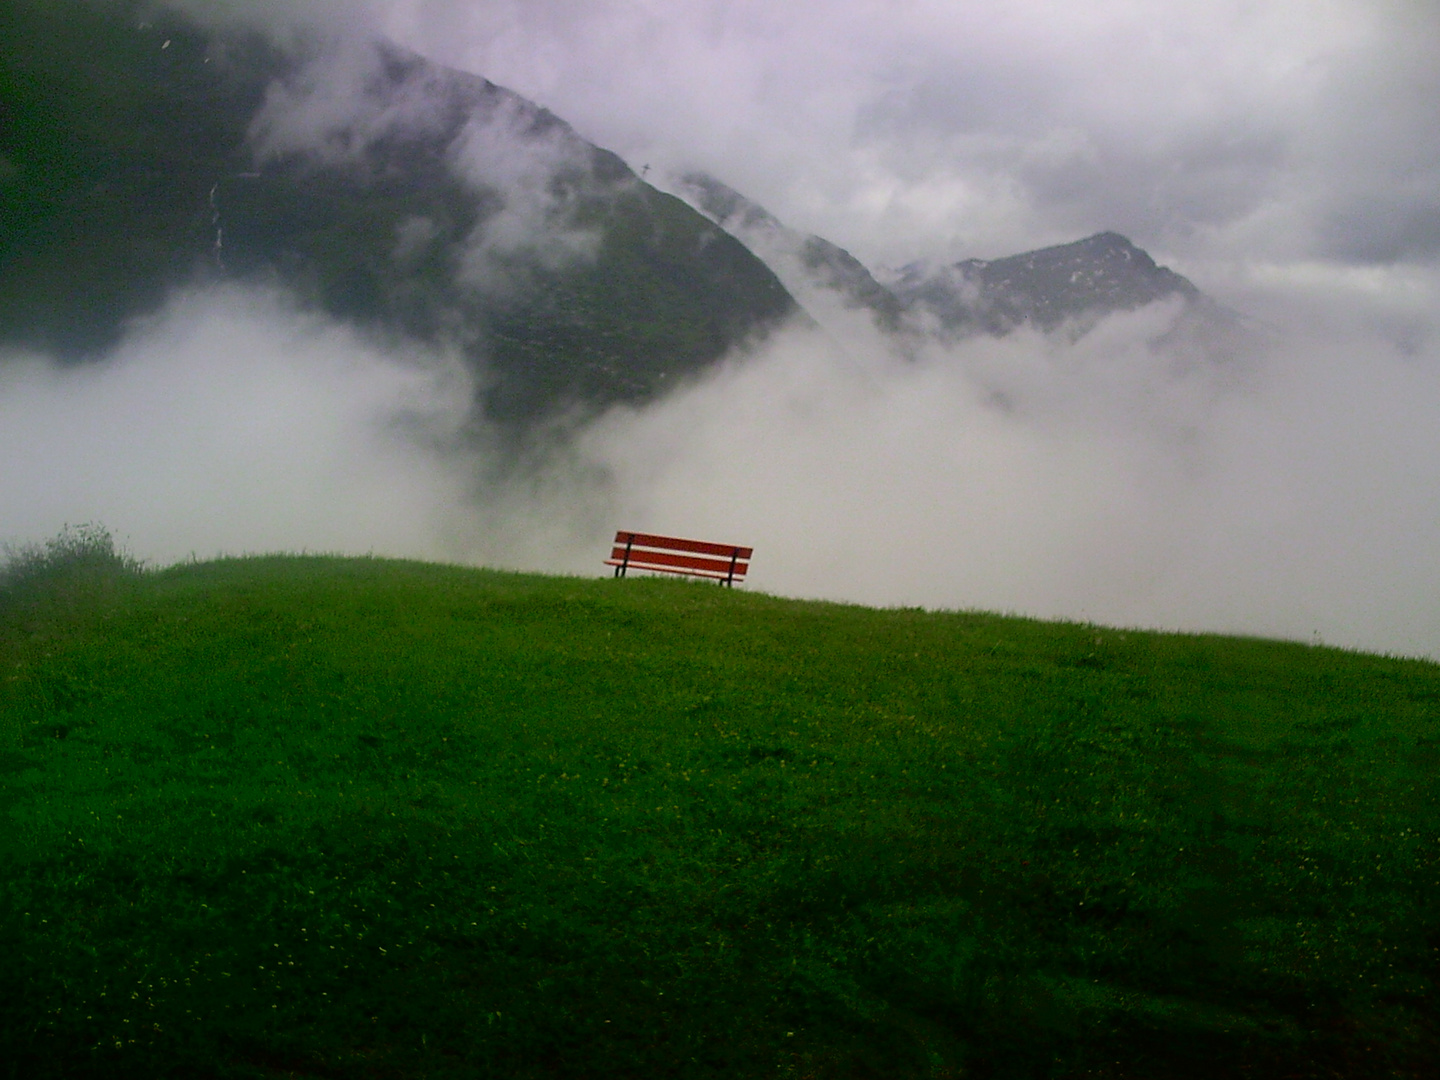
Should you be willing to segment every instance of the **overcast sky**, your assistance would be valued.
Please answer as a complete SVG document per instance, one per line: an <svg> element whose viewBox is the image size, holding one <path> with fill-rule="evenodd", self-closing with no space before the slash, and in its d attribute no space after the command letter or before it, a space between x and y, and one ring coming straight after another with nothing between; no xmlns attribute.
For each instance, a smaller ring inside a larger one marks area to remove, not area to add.
<svg viewBox="0 0 1440 1080"><path fill-rule="evenodd" d="M1431 0L952 0L375 0L377 22L387 34L435 59L485 75L538 101L637 166L705 168L797 227L829 237L867 262L898 263L920 255L993 257L1114 228L1166 260L1209 271L1209 265L1312 262L1357 265L1434 260L1440 246L1440 3Z"/></svg>

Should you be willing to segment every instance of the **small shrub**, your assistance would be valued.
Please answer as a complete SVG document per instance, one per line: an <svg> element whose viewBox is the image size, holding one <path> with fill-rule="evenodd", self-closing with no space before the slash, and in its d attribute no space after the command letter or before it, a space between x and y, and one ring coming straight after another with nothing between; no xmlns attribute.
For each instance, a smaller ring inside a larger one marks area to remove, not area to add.
<svg viewBox="0 0 1440 1080"><path fill-rule="evenodd" d="M97 523L84 523L77 525L65 525L59 534L44 542L16 546L6 545L4 562L0 569L0 599L17 597L63 582L107 580L138 575L143 569L143 562L116 546L113 536L105 526Z"/></svg>

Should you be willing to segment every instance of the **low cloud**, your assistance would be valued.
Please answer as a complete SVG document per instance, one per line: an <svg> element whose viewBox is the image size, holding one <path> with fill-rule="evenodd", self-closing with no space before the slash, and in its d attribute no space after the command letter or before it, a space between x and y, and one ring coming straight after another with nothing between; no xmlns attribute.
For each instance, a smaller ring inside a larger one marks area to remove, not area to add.
<svg viewBox="0 0 1440 1080"><path fill-rule="evenodd" d="M258 163L262 165L297 155L317 165L362 165L371 149L382 140L402 133L415 137L443 137L447 124L447 82L441 69L421 68L398 80L387 65L386 53L371 39L346 36L315 41L303 50L312 55L294 73L269 85L263 105L250 125L250 140Z"/></svg>
<svg viewBox="0 0 1440 1080"><path fill-rule="evenodd" d="M650 410L613 415L585 437L585 451L613 475L615 514L628 526L755 545L752 586L785 594L891 605L990 609L1125 625L1272 635L1411 654L1440 655L1440 569L1432 541L1440 530L1440 433L1432 422L1440 403L1440 353L1432 334L1421 351L1404 350L1371 329L1329 319L1293 295L1273 300L1278 337L1257 353L1218 364L1180 364L1150 344L1168 316L1163 307L1113 317L1073 345L1025 332L1000 340L980 338L908 362L881 356L859 366L814 331L796 328L745 364Z"/></svg>
<svg viewBox="0 0 1440 1080"><path fill-rule="evenodd" d="M443 557L453 549L446 539L460 529L473 481L453 448L469 407L470 389L462 368L437 356L386 356L347 329L298 313L273 294L227 289L179 296L160 314L138 326L108 360L87 366L62 366L33 355L0 357L0 499L8 542L53 536L66 522L101 520L144 558L163 563L195 555L300 550Z"/></svg>
<svg viewBox="0 0 1440 1080"><path fill-rule="evenodd" d="M600 244L598 231L579 222L581 199L610 189L595 177L593 151L565 123L506 90L427 64L367 36L314 36L296 49L307 58L293 74L272 84L248 134L259 167L293 162L309 168L334 167L382 174L405 170L415 156L436 157L439 166L479 195L480 220L448 258L464 284L488 295L505 296L526 286L533 268L554 271L594 261ZM400 224L395 251L402 260L417 260L436 237L433 222L418 216Z"/></svg>
<svg viewBox="0 0 1440 1080"><path fill-rule="evenodd" d="M438 61L484 75L552 109L596 143L661 170L709 172L750 195L795 227L827 237L871 264L1007 255L1107 229L1118 230L1166 261L1233 258L1378 264L1440 258L1440 135L1431 104L1440 94L1440 9L1433 4L1379 0L1213 0L1187 5L1111 0L1061 9L1048 0L916 0L902 5L846 0L779 5L751 0L400 0L254 0L168 0L206 18L258 22L288 41L305 25L309 34L381 33Z"/></svg>
<svg viewBox="0 0 1440 1080"><path fill-rule="evenodd" d="M457 167L475 185L498 194L501 207L479 225L462 262L464 277L484 291L507 293L534 265L553 272L572 265L592 263L598 254L601 237L597 231L577 224L581 190L594 192L595 182L590 151L560 122L542 124L531 107L508 97L487 113L470 120L452 148Z"/></svg>
<svg viewBox="0 0 1440 1080"><path fill-rule="evenodd" d="M1060 10L1042 3L785 6L700 0L663 9L642 0L486 2L378 0L313 7L309 35L343 17L538 98L594 139L662 172L702 168L872 263L1014 252L1115 227L1268 329L1269 342L1221 363L1153 347L1173 313L1161 306L1109 318L1073 343L1028 332L896 350L854 307L806 296L823 328L797 323L652 407L614 410L522 464L491 451L465 368L440 351L401 351L294 309L279 295L231 288L187 293L133 331L107 362L75 369L35 356L0 357L0 540L41 540L68 522L101 519L148 560L266 550L368 551L593 575L617 526L755 545L751 587L793 596L1018 612L1115 624L1265 634L1440 658L1440 316L1435 219L1437 42L1429 5L1210 2L1182 12L1126 3ZM455 134L449 164L467 182L499 192L500 207L467 241L472 282L502 292L512 262L588 257L558 175L580 167L563 128L527 126L534 113L496 109ZM422 132L438 120L423 84L367 96L375 47L349 42L305 78L276 90L255 132L265 147L334 161L396 128ZM402 263L435 241L435 225L418 216L400 224L393 249ZM294 36L296 3L248 5ZM222 0L183 0L212 19L235 17Z"/></svg>
<svg viewBox="0 0 1440 1080"><path fill-rule="evenodd" d="M631 162L710 173L752 196L792 226L827 237L872 265L924 258L998 257L1114 228L1163 258L1333 259L1364 262L1437 257L1436 197L1440 139L1431 104L1440 92L1440 7L1389 0L1213 0L1185 5L1119 0L1064 6L1049 0L775 3L758 0L483 0L373 0L374 24L429 56L490 77L546 105Z"/></svg>
<svg viewBox="0 0 1440 1080"><path fill-rule="evenodd" d="M296 312L276 295L235 289L186 294L134 332L108 362L79 369L16 356L0 364L0 502L10 542L52 536L66 521L101 520L151 561L268 550L370 552L595 576L614 528L636 528L754 545L750 587L783 595L934 608L977 608L1126 625L1281 636L1397 653L1440 656L1440 484L1432 465L1440 456L1440 334L1407 308L1408 337L1394 337L1395 307L1357 302L1355 281L1256 286L1249 299L1273 329L1269 347L1222 363L1174 357L1152 346L1173 315L1163 304L1107 319L1076 342L1025 332L934 347L909 360L880 349L841 348L821 329L798 322L693 386L645 409L616 409L527 464L489 452L464 369L438 353L390 353L351 331ZM1337 292L1350 299L1333 318Z"/></svg>

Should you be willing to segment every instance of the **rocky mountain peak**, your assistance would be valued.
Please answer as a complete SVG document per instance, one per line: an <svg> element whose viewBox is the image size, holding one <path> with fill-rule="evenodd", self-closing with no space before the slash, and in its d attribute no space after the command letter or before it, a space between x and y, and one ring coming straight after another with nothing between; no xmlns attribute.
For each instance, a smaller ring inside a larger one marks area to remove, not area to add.
<svg viewBox="0 0 1440 1080"><path fill-rule="evenodd" d="M1184 277L1156 263L1149 254L1117 231L1103 231L1076 241L994 259L971 258L951 263L916 261L895 270L871 271L846 251L820 237L790 229L759 204L710 175L693 171L675 179L676 192L766 261L803 305L824 324L827 307L866 313L874 329L886 334L957 337L979 334L1005 335L1025 325L1049 333L1062 328L1079 335L1108 315L1171 299L1180 299L1187 326L1234 322Z"/></svg>
<svg viewBox="0 0 1440 1080"><path fill-rule="evenodd" d="M893 274L888 286L906 306L926 313L949 332L1004 334L1025 324L1049 331L1072 319L1091 322L1106 315L1174 297L1190 302L1200 299L1200 291L1184 277L1155 263L1149 254L1118 233L1107 231L1077 241L997 259L969 259L938 268L917 263L908 265Z"/></svg>

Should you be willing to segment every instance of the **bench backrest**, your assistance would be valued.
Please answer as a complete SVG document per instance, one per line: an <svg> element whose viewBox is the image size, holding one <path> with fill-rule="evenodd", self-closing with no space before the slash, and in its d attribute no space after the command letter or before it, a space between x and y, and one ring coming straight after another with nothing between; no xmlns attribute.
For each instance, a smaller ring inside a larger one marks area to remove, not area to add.
<svg viewBox="0 0 1440 1080"><path fill-rule="evenodd" d="M692 575L714 579L728 585L743 579L748 570L748 563L754 548L622 531L617 531L611 556L605 564L616 567L616 577L624 576L627 568Z"/></svg>

